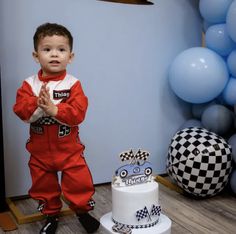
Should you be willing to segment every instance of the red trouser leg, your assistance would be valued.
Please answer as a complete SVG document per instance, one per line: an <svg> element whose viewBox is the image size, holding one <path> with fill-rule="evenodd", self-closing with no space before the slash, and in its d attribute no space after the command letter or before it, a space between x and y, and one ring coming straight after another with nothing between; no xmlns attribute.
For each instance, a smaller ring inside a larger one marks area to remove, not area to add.
<svg viewBox="0 0 236 234"><path fill-rule="evenodd" d="M76 163L74 160L70 167L67 166L62 172L62 178L61 182L63 195L64 195L66 199L70 204L70 208L75 211L88 211L92 209L94 207L91 207L88 203L91 199L91 198L94 193L94 188L91 174L85 161L84 157L78 154L73 156L76 161Z"/></svg>
<svg viewBox="0 0 236 234"><path fill-rule="evenodd" d="M50 214L59 214L62 206L62 203L60 199L61 191L60 184L59 186L57 172L49 171L48 171L44 168L40 167L40 165L37 165L37 161L32 157L31 158L29 164L31 176L32 178L32 186L30 190L29 189L29 194L33 199L38 200L41 202L39 203L44 203L44 207L42 211L42 213L49 215Z"/></svg>

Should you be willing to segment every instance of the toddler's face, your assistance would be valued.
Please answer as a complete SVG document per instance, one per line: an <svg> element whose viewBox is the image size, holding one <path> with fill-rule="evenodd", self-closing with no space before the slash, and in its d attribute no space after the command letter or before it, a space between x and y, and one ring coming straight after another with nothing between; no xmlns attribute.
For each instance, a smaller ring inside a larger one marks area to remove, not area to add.
<svg viewBox="0 0 236 234"><path fill-rule="evenodd" d="M72 59L73 59L74 55L70 50L69 42L68 38L63 36L54 35L52 36L47 36L39 40L37 51L33 52L33 56L36 61L36 62L40 63L43 72L43 76L54 75L55 75L65 70L67 66L67 64L71 63Z"/></svg>

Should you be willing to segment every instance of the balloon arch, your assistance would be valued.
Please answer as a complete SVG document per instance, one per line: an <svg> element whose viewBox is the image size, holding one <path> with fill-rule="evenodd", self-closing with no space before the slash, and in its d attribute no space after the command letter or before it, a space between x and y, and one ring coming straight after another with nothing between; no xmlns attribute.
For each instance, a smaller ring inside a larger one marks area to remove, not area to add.
<svg viewBox="0 0 236 234"><path fill-rule="evenodd" d="M183 100L192 104L192 118L185 123L179 128L192 127L202 127L223 137L228 141L232 148L233 163L231 176L229 180L231 186L231 190L236 194L236 170L235 166L236 162L236 119L235 115L236 97L236 0L199 0L199 9L203 22L203 31L205 35L204 47L196 47L187 49L176 56L169 68L169 83L171 88L176 95Z"/></svg>

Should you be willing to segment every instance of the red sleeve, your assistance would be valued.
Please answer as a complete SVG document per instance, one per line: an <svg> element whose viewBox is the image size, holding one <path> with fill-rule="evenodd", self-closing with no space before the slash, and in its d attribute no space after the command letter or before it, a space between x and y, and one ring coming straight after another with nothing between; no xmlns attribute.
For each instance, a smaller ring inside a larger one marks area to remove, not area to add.
<svg viewBox="0 0 236 234"><path fill-rule="evenodd" d="M31 117L37 108L37 98L33 93L30 85L25 81L24 81L21 87L17 90L16 101L15 105L13 106L13 110L16 114L18 117L24 121L28 121Z"/></svg>
<svg viewBox="0 0 236 234"><path fill-rule="evenodd" d="M70 92L70 97L63 102L57 104L58 110L58 114L54 117L60 122L70 126L74 126L79 124L84 120L86 112L88 105L88 100L84 93L82 89L81 83L78 81L71 87Z"/></svg>

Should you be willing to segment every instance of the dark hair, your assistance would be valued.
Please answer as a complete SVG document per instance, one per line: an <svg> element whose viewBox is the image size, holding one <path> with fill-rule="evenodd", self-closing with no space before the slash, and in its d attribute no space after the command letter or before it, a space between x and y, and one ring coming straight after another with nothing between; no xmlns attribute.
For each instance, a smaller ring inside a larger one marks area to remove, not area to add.
<svg viewBox="0 0 236 234"><path fill-rule="evenodd" d="M46 23L41 25L37 28L33 38L34 46L35 51L37 51L39 40L47 36L54 36L52 35L64 36L68 38L69 42L70 49L72 52L73 46L73 38L69 30L65 27L61 25L54 23Z"/></svg>

